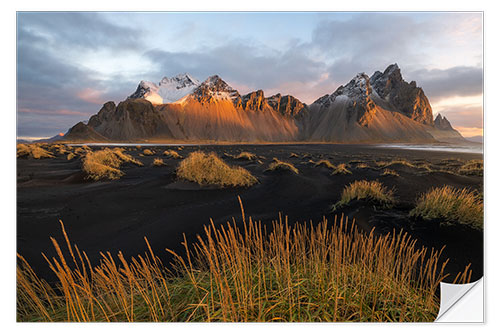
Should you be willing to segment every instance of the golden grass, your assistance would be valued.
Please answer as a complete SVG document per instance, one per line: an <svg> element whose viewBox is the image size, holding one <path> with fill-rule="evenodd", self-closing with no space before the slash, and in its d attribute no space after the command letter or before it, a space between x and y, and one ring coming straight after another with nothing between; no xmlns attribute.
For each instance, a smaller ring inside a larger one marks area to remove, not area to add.
<svg viewBox="0 0 500 333"><path fill-rule="evenodd" d="M332 164L329 160L323 159L316 162L315 162L311 160L308 162L310 162L314 163L316 167L322 166L325 167L332 169L336 169L335 165Z"/></svg>
<svg viewBox="0 0 500 333"><path fill-rule="evenodd" d="M164 151L163 155L167 156L168 158L181 159L182 159L182 157L177 151L173 150L168 150Z"/></svg>
<svg viewBox="0 0 500 333"><path fill-rule="evenodd" d="M16 155L18 158L21 157L28 157L36 159L49 158L53 158L55 157L52 153L45 149L39 144L17 144L17 151Z"/></svg>
<svg viewBox="0 0 500 333"><path fill-rule="evenodd" d="M376 162L377 166L382 167L387 167L395 165L399 165L408 167L413 168L417 168L417 166L406 160L402 159L395 159L397 160L386 161L382 161Z"/></svg>
<svg viewBox="0 0 500 333"><path fill-rule="evenodd" d="M291 153L289 157L290 158L300 158L298 157L300 156L295 153Z"/></svg>
<svg viewBox="0 0 500 333"><path fill-rule="evenodd" d="M176 172L179 178L195 182L201 185L205 185L210 184L222 186L241 186L248 187L253 185L259 181L246 169L236 166L230 166L218 157L214 152L208 153L204 153L200 151L197 151L192 153L184 160L179 165Z"/></svg>
<svg viewBox="0 0 500 333"><path fill-rule="evenodd" d="M426 171L432 171L432 170L429 164L425 162L412 163L404 159L395 159L397 160L387 161L383 161L375 162L377 163L375 164L381 168L386 168L392 166L403 166L411 168L422 169Z"/></svg>
<svg viewBox="0 0 500 333"><path fill-rule="evenodd" d="M356 181L346 186L343 191L340 200L331 208L334 210L347 204L355 200L367 200L376 204L387 208L392 207L395 202L393 191L389 190L378 181L369 181L364 180L360 181Z"/></svg>
<svg viewBox="0 0 500 333"><path fill-rule="evenodd" d="M416 241L402 233L391 233L381 236L360 232L353 223L342 218L332 224L325 219L317 225L297 223L290 227L286 217L273 222L269 230L245 215L242 208L242 222L216 226L212 223L205 227L205 235L190 247L184 238L185 255L181 256L167 249L176 259L171 270L167 270L152 250L146 237L147 252L127 261L121 251L114 258L109 252L101 253L100 264L92 265L86 253L71 243L61 221L61 226L65 241L65 251L55 239L51 239L58 256L45 259L59 281L55 287L40 279L22 256L18 254L17 275L17 321L59 321L82 322L94 321L202 322L257 322L286 321L295 322L376 321L429 322L434 320L439 310L439 301L436 295L440 283L447 276L443 273L448 261L440 261L441 251L416 246ZM456 276L455 283L470 282L471 272L468 265L464 271Z"/></svg>
<svg viewBox="0 0 500 333"><path fill-rule="evenodd" d="M384 172L380 175L383 176L390 176L399 177L399 174L395 171L391 169L384 169Z"/></svg>
<svg viewBox="0 0 500 333"><path fill-rule="evenodd" d="M123 162L126 163L130 163L134 164L138 166L143 166L143 163L136 159L131 156L131 155L124 153L124 149L122 148L115 148L111 151Z"/></svg>
<svg viewBox="0 0 500 333"><path fill-rule="evenodd" d="M471 161L467 161L464 165L459 168L458 173L464 175L468 175L483 176L483 160L469 160Z"/></svg>
<svg viewBox="0 0 500 333"><path fill-rule="evenodd" d="M67 156L66 157L66 158L68 161L71 160L77 156L72 152L69 152Z"/></svg>
<svg viewBox="0 0 500 333"><path fill-rule="evenodd" d="M155 155L155 152L149 149L144 149L142 152L143 155L146 156L150 156Z"/></svg>
<svg viewBox="0 0 500 333"><path fill-rule="evenodd" d="M478 229L483 229L483 218L484 210L482 196L475 191L471 191L467 189L456 189L448 186L437 188L433 188L426 193L422 194L417 200L416 207L410 212L410 216L420 217L426 220L438 219L443 220L443 224L451 225L456 224L466 225Z"/></svg>
<svg viewBox="0 0 500 333"><path fill-rule="evenodd" d="M249 152L242 152L238 155L233 157L235 158L233 159L238 159L247 160L251 161L256 159L258 157L254 154Z"/></svg>
<svg viewBox="0 0 500 333"><path fill-rule="evenodd" d="M368 164L364 163L360 163L356 165L357 170L358 169L361 169L370 168L370 166Z"/></svg>
<svg viewBox="0 0 500 333"><path fill-rule="evenodd" d="M352 174L352 172L351 171L347 169L347 165L343 163L337 165L332 173L332 175L336 175L341 174L345 175L346 174Z"/></svg>
<svg viewBox="0 0 500 333"><path fill-rule="evenodd" d="M163 160L164 159L159 158L155 158L152 164L153 166L158 167L164 166L166 165Z"/></svg>
<svg viewBox="0 0 500 333"><path fill-rule="evenodd" d="M87 153L92 151L88 146L84 145L85 146L77 147L74 151L74 152L76 155L83 156L87 154Z"/></svg>
<svg viewBox="0 0 500 333"><path fill-rule="evenodd" d="M271 163L266 171L272 171L281 170L290 171L296 174L299 174L299 170L292 164L291 163L282 161L276 158L273 158L273 162Z"/></svg>
<svg viewBox="0 0 500 333"><path fill-rule="evenodd" d="M90 151L83 157L82 169L86 174L88 179L97 180L106 180L104 179L113 180L118 179L125 174L119 169L122 163L131 163L142 166L141 162L136 160L129 155L123 152L122 148L116 148L112 150L108 148L96 151Z"/></svg>

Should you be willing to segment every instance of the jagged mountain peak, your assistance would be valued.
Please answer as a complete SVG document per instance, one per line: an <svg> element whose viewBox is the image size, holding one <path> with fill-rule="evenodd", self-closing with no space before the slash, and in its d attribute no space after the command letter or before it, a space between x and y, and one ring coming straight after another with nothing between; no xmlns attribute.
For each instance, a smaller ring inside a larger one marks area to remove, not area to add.
<svg viewBox="0 0 500 333"><path fill-rule="evenodd" d="M195 88L199 86L199 81L188 73L182 73L170 78L166 76L157 84L149 81L141 81L133 94L128 97L128 99L144 98L154 104L172 103L193 92Z"/></svg>
<svg viewBox="0 0 500 333"><path fill-rule="evenodd" d="M345 85L340 87L332 94L321 97L313 103L319 106L323 109L327 109L334 105L341 103L347 103L346 115L347 119L355 119L364 126L368 126L370 119L372 119L377 106L392 112L398 112L411 119L422 124L429 125L433 125L432 109L429 102L422 89L416 86L415 82L408 83L402 78L401 71L396 62L388 66L383 72L377 71L370 77L364 73L359 73Z"/></svg>
<svg viewBox="0 0 500 333"><path fill-rule="evenodd" d="M177 74L177 75L170 78L166 76L162 78L162 79L159 84L159 86L171 84L175 84L178 89L193 85L197 86L201 83L199 81L188 73L183 73L181 74Z"/></svg>
<svg viewBox="0 0 500 333"><path fill-rule="evenodd" d="M349 97L355 97L360 94L369 95L372 91L369 77L366 73L362 72L357 74L347 85L339 87L334 94L337 95L345 95Z"/></svg>
<svg viewBox="0 0 500 333"><path fill-rule="evenodd" d="M435 119L434 122L434 126L439 129L444 130L449 130L453 129L451 125L451 124L446 117L441 116L441 114L438 114Z"/></svg>
<svg viewBox="0 0 500 333"><path fill-rule="evenodd" d="M217 75L210 76L204 81L193 91L192 95L196 97L200 102L208 102L216 100L224 99L228 99L233 101L241 97L238 91L230 86L223 80Z"/></svg>

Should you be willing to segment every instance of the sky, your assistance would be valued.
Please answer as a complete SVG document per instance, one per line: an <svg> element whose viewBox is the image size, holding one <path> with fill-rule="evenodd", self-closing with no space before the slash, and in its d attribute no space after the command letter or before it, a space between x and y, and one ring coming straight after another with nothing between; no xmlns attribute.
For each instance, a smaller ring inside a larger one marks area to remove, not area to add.
<svg viewBox="0 0 500 333"><path fill-rule="evenodd" d="M390 13L372 12L287 12L223 13L91 12L18 12L17 17L17 136L21 138L42 138L64 133L72 126L98 112L104 102L111 101L120 102L134 92L141 80L158 82L164 77L187 72L201 81L216 73L242 94L259 89L263 89L266 97L276 93L290 94L309 104L325 94L330 94L361 71L371 75L377 70L383 71L389 64L398 63L405 80L417 82L430 100L435 117L439 112L448 118L454 127L466 137L482 135L483 57L483 30L481 13L407 12Z"/></svg>

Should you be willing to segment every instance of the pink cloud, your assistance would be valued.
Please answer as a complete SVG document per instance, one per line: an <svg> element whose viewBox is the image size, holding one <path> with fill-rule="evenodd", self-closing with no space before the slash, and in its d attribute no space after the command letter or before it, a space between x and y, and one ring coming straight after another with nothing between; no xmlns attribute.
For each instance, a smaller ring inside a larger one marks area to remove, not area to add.
<svg viewBox="0 0 500 333"><path fill-rule="evenodd" d="M38 114L45 115L75 115L88 116L88 114L84 112L70 110L66 109L52 110L42 110L26 108L21 108L17 110L19 111L17 112L24 113Z"/></svg>
<svg viewBox="0 0 500 333"><path fill-rule="evenodd" d="M90 88L86 88L82 90L81 90L77 93L77 97L82 100L90 103L100 105L104 104L104 99L102 98L102 94L100 91Z"/></svg>
<svg viewBox="0 0 500 333"><path fill-rule="evenodd" d="M483 128L473 127L466 127L456 126L455 129L459 131L464 137L483 136Z"/></svg>

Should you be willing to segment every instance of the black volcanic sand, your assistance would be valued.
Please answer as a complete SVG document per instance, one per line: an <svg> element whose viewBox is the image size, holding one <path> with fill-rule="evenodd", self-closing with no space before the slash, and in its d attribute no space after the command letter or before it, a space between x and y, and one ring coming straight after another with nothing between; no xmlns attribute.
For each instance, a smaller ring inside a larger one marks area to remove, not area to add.
<svg viewBox="0 0 500 333"><path fill-rule="evenodd" d="M121 250L127 258L147 251L144 235L148 239L155 253L164 261L171 260L164 249L169 248L179 253L185 253L181 244L184 233L191 244L198 234L203 234L203 227L212 218L215 224L225 223L233 217L241 224L241 214L237 196L241 196L247 215L268 224L277 219L280 212L288 216L290 222L321 221L324 215L332 222L334 214L330 212L330 206L339 200L344 187L355 180L380 180L386 187L393 188L399 203L391 210L378 209L367 203L359 202L353 203L338 212L355 219L361 229L369 231L374 227L377 233L398 232L402 229L418 240L418 244L439 249L446 245L442 257L450 259L446 271L454 276L468 264L472 263L473 281L483 276L483 233L463 227L440 227L436 221L426 222L409 218L408 213L413 207L417 196L435 186L451 185L458 188L483 189L483 177L465 176L443 172L433 172L402 166L391 166L401 177L381 176L383 169L378 168L374 162L403 158L414 163L428 163L433 170L456 170L466 160L483 158L481 154L473 154L395 149L356 145L299 144L295 145L243 145L185 146L179 153L184 157L194 150L214 151L230 164L244 167L259 179L259 184L249 188L230 188L204 187L175 179L175 169L180 161L162 156L164 150L177 147L145 147L156 151L156 156L140 156L142 149L127 147L128 153L142 161L145 166L125 165L121 168L126 174L117 181L86 181L80 169L81 163L77 158L68 162L63 154L54 159L37 160L17 158L17 248L40 275L50 280L54 279L40 252L44 252L49 258L56 255L49 238L53 236L66 248L58 219L63 221L72 242L87 253L94 264L99 263L100 251L115 254ZM334 164L347 163L353 175L331 175L331 170L324 167L315 167L309 160L330 159ZM265 171L274 157L293 163L300 171L299 175L287 172ZM235 155L243 151L255 153L261 162L237 160L223 153ZM167 165L163 167L151 167L154 157L162 157ZM355 168L359 161L368 164L370 168ZM299 157L290 157L293 152Z"/></svg>

